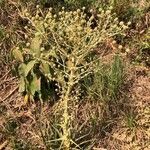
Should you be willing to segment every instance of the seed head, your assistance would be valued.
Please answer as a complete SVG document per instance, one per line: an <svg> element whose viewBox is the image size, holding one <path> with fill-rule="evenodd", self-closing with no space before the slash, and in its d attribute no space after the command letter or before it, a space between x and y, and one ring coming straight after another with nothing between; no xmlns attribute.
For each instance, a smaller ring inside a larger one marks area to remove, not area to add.
<svg viewBox="0 0 150 150"><path fill-rule="evenodd" d="M28 27L26 26L23 28L28 29Z"/></svg>
<svg viewBox="0 0 150 150"><path fill-rule="evenodd" d="M113 40L112 44L116 44L116 42L117 41Z"/></svg>
<svg viewBox="0 0 150 150"><path fill-rule="evenodd" d="M124 22L122 21L118 24L121 26L125 25L124 24Z"/></svg>
<svg viewBox="0 0 150 150"><path fill-rule="evenodd" d="M41 7L38 5L35 7L38 9Z"/></svg>
<svg viewBox="0 0 150 150"><path fill-rule="evenodd" d="M103 9L101 8L99 8L100 13Z"/></svg>
<svg viewBox="0 0 150 150"><path fill-rule="evenodd" d="M130 20L127 24L128 26L131 25L131 24Z"/></svg>
<svg viewBox="0 0 150 150"><path fill-rule="evenodd" d="M28 37L25 33L25 39L29 38Z"/></svg>
<svg viewBox="0 0 150 150"><path fill-rule="evenodd" d="M127 47L126 52L129 53L130 51L129 47L128 49Z"/></svg>
<svg viewBox="0 0 150 150"><path fill-rule="evenodd" d="M90 12L93 13L93 9L91 9Z"/></svg>
<svg viewBox="0 0 150 150"><path fill-rule="evenodd" d="M106 15L108 15L112 12L109 10L108 10L106 11Z"/></svg>
<svg viewBox="0 0 150 150"><path fill-rule="evenodd" d="M29 47L30 45L29 41L27 44L26 42L26 47Z"/></svg>
<svg viewBox="0 0 150 150"><path fill-rule="evenodd" d="M77 13L80 13L82 11L79 9L77 9Z"/></svg>
<svg viewBox="0 0 150 150"><path fill-rule="evenodd" d="M117 47L121 50L123 47L124 46L120 45Z"/></svg>
<svg viewBox="0 0 150 150"><path fill-rule="evenodd" d="M85 10L85 7L82 7L82 10Z"/></svg>
<svg viewBox="0 0 150 150"><path fill-rule="evenodd" d="M49 9L50 13L52 10L51 6Z"/></svg>
<svg viewBox="0 0 150 150"><path fill-rule="evenodd" d="M45 50L44 46L43 48L42 46L40 50L41 52Z"/></svg>
<svg viewBox="0 0 150 150"><path fill-rule="evenodd" d="M110 6L109 9L112 10L113 8L113 6Z"/></svg>

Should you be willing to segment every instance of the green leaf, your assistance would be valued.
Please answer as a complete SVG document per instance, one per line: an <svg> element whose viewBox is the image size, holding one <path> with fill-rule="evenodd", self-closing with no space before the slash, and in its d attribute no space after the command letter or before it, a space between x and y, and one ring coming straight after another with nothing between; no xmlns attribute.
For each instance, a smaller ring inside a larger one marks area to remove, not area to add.
<svg viewBox="0 0 150 150"><path fill-rule="evenodd" d="M20 78L19 91L20 93L24 92L26 90L26 86L25 82L24 77L22 77Z"/></svg>
<svg viewBox="0 0 150 150"><path fill-rule="evenodd" d="M16 60L19 61L23 62L23 56L21 52L18 48L17 48L13 50L13 55Z"/></svg>
<svg viewBox="0 0 150 150"><path fill-rule="evenodd" d="M50 68L49 64L48 64L43 61L42 62L40 66L41 70L44 74L49 74L50 72Z"/></svg>
<svg viewBox="0 0 150 150"><path fill-rule="evenodd" d="M31 52L35 54L36 57L39 57L41 52L40 49L41 44L42 42L41 37L42 36L38 35L36 36L32 39L30 49L31 47Z"/></svg>
<svg viewBox="0 0 150 150"><path fill-rule="evenodd" d="M27 76L32 69L33 69L35 64L36 64L36 60L34 60L30 61L26 66L25 71L25 77L27 77Z"/></svg>
<svg viewBox="0 0 150 150"><path fill-rule="evenodd" d="M33 96L34 96L35 92L38 92L39 93L41 89L41 78L38 78L34 73L33 75L33 79L30 84L30 91Z"/></svg>
<svg viewBox="0 0 150 150"><path fill-rule="evenodd" d="M24 63L23 63L19 65L18 70L20 76L24 76L25 77L26 64Z"/></svg>

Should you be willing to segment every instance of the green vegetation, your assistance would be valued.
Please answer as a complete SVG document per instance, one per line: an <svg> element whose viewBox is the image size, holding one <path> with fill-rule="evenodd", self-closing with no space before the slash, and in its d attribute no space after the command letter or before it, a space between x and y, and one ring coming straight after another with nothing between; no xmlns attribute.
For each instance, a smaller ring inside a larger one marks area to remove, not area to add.
<svg viewBox="0 0 150 150"><path fill-rule="evenodd" d="M0 65L1 69L0 76L0 85L1 89L0 96L0 119L2 119L2 123L0 123L0 149L29 150L39 149L48 150L81 150L110 149L114 150L133 149L141 149L145 150L149 149L148 139L149 131L148 122L148 104L147 100L149 87L150 44L150 27L149 2L146 0L137 0L133 1L129 0L57 0L34 0L30 1L20 0L0 1ZM139 134L144 137L145 141L138 137Z"/></svg>

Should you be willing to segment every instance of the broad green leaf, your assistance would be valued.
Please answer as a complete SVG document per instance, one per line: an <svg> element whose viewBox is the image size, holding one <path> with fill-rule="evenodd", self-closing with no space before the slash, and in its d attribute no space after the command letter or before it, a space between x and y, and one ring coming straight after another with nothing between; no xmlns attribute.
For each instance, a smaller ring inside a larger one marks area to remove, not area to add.
<svg viewBox="0 0 150 150"><path fill-rule="evenodd" d="M35 54L36 57L39 57L41 52L40 49L40 45L41 47L42 40L40 35L35 36L33 39L32 38L30 49L31 47L31 52Z"/></svg>
<svg viewBox="0 0 150 150"><path fill-rule="evenodd" d="M20 76L24 76L25 77L26 64L24 63L23 63L19 65L18 70Z"/></svg>
<svg viewBox="0 0 150 150"><path fill-rule="evenodd" d="M34 95L36 91L39 92L40 92L41 88L41 78L38 78L34 73L33 75L33 79L30 84L30 91L33 96L34 96Z"/></svg>
<svg viewBox="0 0 150 150"><path fill-rule="evenodd" d="M25 78L33 68L36 63L36 60L33 60L29 62L26 66L25 73Z"/></svg>
<svg viewBox="0 0 150 150"><path fill-rule="evenodd" d="M24 92L26 89L26 87L24 77L22 77L20 78L19 91L20 93Z"/></svg>
<svg viewBox="0 0 150 150"><path fill-rule="evenodd" d="M49 74L50 72L50 68L49 64L48 64L43 61L42 62L40 66L41 70L44 74Z"/></svg>
<svg viewBox="0 0 150 150"><path fill-rule="evenodd" d="M19 61L23 62L23 56L20 50L16 48L16 49L13 50L13 55L16 60Z"/></svg>

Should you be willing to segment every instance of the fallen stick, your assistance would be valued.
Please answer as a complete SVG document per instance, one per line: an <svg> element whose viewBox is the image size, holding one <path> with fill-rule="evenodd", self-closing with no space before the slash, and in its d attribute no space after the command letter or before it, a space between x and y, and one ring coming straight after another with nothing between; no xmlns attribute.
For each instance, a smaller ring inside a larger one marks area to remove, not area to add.
<svg viewBox="0 0 150 150"><path fill-rule="evenodd" d="M0 150L1 150L7 146L8 142L7 139L5 142L0 145Z"/></svg>
<svg viewBox="0 0 150 150"><path fill-rule="evenodd" d="M11 90L11 94L10 92L3 100L2 98L2 102L9 98L19 87L18 85L12 92Z"/></svg>

